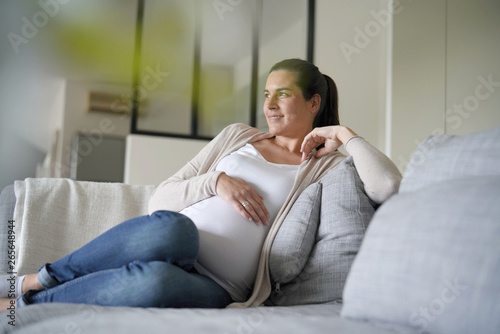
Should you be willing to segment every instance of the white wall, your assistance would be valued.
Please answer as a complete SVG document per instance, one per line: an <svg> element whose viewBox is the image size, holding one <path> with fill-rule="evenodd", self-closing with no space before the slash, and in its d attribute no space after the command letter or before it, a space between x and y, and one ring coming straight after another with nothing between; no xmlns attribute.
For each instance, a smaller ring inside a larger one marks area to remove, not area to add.
<svg viewBox="0 0 500 334"><path fill-rule="evenodd" d="M315 63L338 83L341 123L350 127L391 157L402 172L417 145L429 135L450 134L464 134L483 130L500 125L500 19L500 2L496 0L475 1L471 0L406 0L394 1L384 0L378 1L318 0L316 18Z"/></svg>
<svg viewBox="0 0 500 334"><path fill-rule="evenodd" d="M387 39L391 26L376 19L381 11L386 12L388 8L387 1L359 0L355 1L343 0L332 1L328 0L317 0L315 48L314 52L316 64L322 72L331 76L336 83L339 93L339 103L340 123L349 127L369 141L380 150L385 151L385 122L386 104L387 52L388 48ZM366 35L367 28L371 36Z"/></svg>
<svg viewBox="0 0 500 334"><path fill-rule="evenodd" d="M125 171L124 182L128 184L139 185L157 185L174 174L190 160L208 143L208 141L167 137L148 136L132 134L127 137L127 147L125 161Z"/></svg>
<svg viewBox="0 0 500 334"><path fill-rule="evenodd" d="M446 43L447 47L446 62L446 134L464 134L482 130L495 126L500 126L500 1L496 0L469 1L464 0L448 1L447 13L447 36Z"/></svg>
<svg viewBox="0 0 500 334"><path fill-rule="evenodd" d="M417 145L436 129L443 129L445 104L444 94L446 81L445 76L445 47L446 11L445 0L423 0L419 1L402 1L402 10L394 16L392 78L392 125L391 133L392 139L391 146L393 162L403 171Z"/></svg>
<svg viewBox="0 0 500 334"><path fill-rule="evenodd" d="M112 81L130 85L132 77L132 61L137 1L106 0L54 1L50 2L50 6L41 7L46 1L0 1L0 86L0 189L16 180L36 176L36 167L43 162L47 154L51 151L56 131L62 130L66 119L66 129L74 131L85 129L98 129L101 121L110 115L86 114L82 98L84 90L73 86L67 91L67 79L96 83ZM91 37L87 42L78 37L84 31ZM66 139L64 145L60 145L59 150L68 144ZM65 115L67 108L71 109L69 115ZM78 105L71 103L77 101Z"/></svg>
<svg viewBox="0 0 500 334"><path fill-rule="evenodd" d="M411 1L401 1L405 8L394 17L392 115L392 158L400 170L404 169L417 145L429 135L452 134L466 134L500 126L500 43L498 37L500 33L500 2L495 0L474 1L470 0L431 0Z"/></svg>
<svg viewBox="0 0 500 334"><path fill-rule="evenodd" d="M37 52L43 50L40 37L43 32L30 31L31 38L25 40L20 44L15 43L21 39L12 39L13 34L22 35L23 23L26 2L1 1L0 6L0 69L0 189L16 180L36 175L36 165L43 162L46 155L51 149L57 131L62 125L64 82L57 74L49 73L37 56Z"/></svg>
<svg viewBox="0 0 500 334"><path fill-rule="evenodd" d="M26 66L22 58L9 61L9 65L0 69L0 158L0 189L18 179L23 179L30 176L35 177L37 164L42 163L46 155L51 149L57 130L61 128L62 124L64 86L64 80L49 75L32 66Z"/></svg>

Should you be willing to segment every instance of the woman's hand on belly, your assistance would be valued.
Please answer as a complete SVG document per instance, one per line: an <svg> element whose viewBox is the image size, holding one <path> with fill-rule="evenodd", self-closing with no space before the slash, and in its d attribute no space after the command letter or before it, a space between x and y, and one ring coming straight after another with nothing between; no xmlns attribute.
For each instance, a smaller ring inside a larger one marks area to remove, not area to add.
<svg viewBox="0 0 500 334"><path fill-rule="evenodd" d="M262 222L265 226L269 224L269 214L262 197L258 194L256 190L245 181L241 179L232 177L223 172L219 177L216 184L216 192L219 197L234 207L235 210L246 219L254 222L259 226Z"/></svg>

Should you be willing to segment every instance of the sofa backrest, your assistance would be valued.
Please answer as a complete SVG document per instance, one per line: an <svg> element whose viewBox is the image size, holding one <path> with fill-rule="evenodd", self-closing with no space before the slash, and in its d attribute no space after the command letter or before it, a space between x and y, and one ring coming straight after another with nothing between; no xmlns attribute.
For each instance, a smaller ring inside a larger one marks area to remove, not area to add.
<svg viewBox="0 0 500 334"><path fill-rule="evenodd" d="M80 247L100 234L119 223L134 217L146 214L149 197L155 186L135 186L118 183L109 183L76 181L68 179L39 178L34 179L29 178L23 181L15 181L16 204L14 215L15 226L16 270L19 275L36 272L45 263L54 261Z"/></svg>
<svg viewBox="0 0 500 334"><path fill-rule="evenodd" d="M371 222L348 277L344 291L342 316L374 323L399 325L408 333L474 333L491 334L500 333L500 304L498 300L500 283L500 127L491 130L464 136L444 136L430 137L419 146L412 159L410 168L406 171L398 194L392 197L378 209Z"/></svg>

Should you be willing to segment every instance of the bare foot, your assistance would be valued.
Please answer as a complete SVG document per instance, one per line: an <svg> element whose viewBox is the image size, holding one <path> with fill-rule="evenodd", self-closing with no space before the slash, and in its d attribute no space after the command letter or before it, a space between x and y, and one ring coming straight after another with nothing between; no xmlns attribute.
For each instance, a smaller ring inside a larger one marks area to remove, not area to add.
<svg viewBox="0 0 500 334"><path fill-rule="evenodd" d="M25 276L25 277L22 283L21 294L23 294L29 290L44 290L44 287L38 282L37 274L29 274ZM14 309L16 306L16 298L0 298L0 313L10 310Z"/></svg>
<svg viewBox="0 0 500 334"><path fill-rule="evenodd" d="M23 294L29 290L44 290L44 288L39 282L37 276L37 274L27 274L22 284L22 292Z"/></svg>
<svg viewBox="0 0 500 334"><path fill-rule="evenodd" d="M13 309L15 309L16 305L16 299L2 298L0 298L0 313Z"/></svg>

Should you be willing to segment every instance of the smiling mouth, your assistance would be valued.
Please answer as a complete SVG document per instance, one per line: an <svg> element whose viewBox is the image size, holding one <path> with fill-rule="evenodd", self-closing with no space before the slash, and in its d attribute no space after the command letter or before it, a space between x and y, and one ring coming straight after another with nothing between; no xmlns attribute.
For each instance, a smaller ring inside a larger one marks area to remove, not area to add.
<svg viewBox="0 0 500 334"><path fill-rule="evenodd" d="M271 120L275 120L283 118L285 116L269 116L270 121Z"/></svg>

